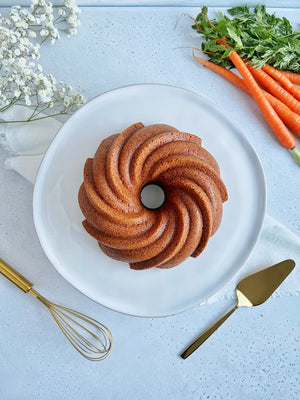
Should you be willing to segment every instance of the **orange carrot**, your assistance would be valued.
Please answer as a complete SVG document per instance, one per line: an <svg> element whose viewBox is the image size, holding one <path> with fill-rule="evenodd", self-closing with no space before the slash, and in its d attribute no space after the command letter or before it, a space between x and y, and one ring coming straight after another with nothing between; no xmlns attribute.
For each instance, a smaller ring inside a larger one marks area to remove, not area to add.
<svg viewBox="0 0 300 400"><path fill-rule="evenodd" d="M299 137L300 135L300 116L275 97L273 96L269 93L265 91L263 91L263 93L274 109L279 116L284 122L287 126L289 126Z"/></svg>
<svg viewBox="0 0 300 400"><path fill-rule="evenodd" d="M296 143L295 139L291 133L277 114L274 109L268 101L244 62L236 51L232 51L229 57L232 62L238 70L244 79L253 97L260 109L266 120L281 144L286 148L290 150L296 162L300 167L300 153L296 147Z"/></svg>
<svg viewBox="0 0 300 400"><path fill-rule="evenodd" d="M291 82L295 84L300 85L300 74L295 73L286 71L281 71L283 75L287 77Z"/></svg>
<svg viewBox="0 0 300 400"><path fill-rule="evenodd" d="M229 57L232 62L238 70L244 79L253 97L269 125L281 144L286 148L290 150L296 147L296 143L295 139L293 136L279 117L269 102L264 95L261 88L258 85L253 76L242 59L235 50L230 53ZM228 44L222 40L216 41L222 44L229 48Z"/></svg>
<svg viewBox="0 0 300 400"><path fill-rule="evenodd" d="M265 72L261 69L255 70L251 65L247 65L249 69L253 75L268 91L280 100L292 110L300 115L300 102L292 95L288 92L281 86L271 77Z"/></svg>
<svg viewBox="0 0 300 400"><path fill-rule="evenodd" d="M196 60L204 66L208 68L217 73L229 81L233 84L249 94L250 94L250 92L244 80L231 71L221 66L209 61L200 58L196 56L194 52L193 51L193 55Z"/></svg>
<svg viewBox="0 0 300 400"><path fill-rule="evenodd" d="M262 68L265 72L281 83L282 86L298 100L300 100L300 88L299 88L292 83L287 77L278 70L267 64L265 64Z"/></svg>
<svg viewBox="0 0 300 400"><path fill-rule="evenodd" d="M279 100L267 92L262 90L264 95L273 107L276 112L283 121L300 137L300 116L296 113L291 110ZM250 91L247 86L244 80L231 71L223 67L198 57L194 53L194 57L199 63L217 73L226 79L231 83L245 92L251 95Z"/></svg>

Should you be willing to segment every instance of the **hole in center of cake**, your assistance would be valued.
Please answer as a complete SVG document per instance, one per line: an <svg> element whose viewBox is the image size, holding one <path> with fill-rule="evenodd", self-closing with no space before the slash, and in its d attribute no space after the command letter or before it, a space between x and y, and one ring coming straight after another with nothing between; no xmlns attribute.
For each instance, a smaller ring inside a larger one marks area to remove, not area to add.
<svg viewBox="0 0 300 400"><path fill-rule="evenodd" d="M147 208L151 210L158 209L164 204L166 196L164 191L161 186L155 183L149 183L142 189L141 194L141 201L143 205Z"/></svg>

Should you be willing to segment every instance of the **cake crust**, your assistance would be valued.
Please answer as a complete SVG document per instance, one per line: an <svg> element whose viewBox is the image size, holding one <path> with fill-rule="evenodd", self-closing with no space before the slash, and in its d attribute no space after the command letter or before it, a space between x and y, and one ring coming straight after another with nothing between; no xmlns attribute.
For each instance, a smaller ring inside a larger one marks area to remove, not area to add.
<svg viewBox="0 0 300 400"><path fill-rule="evenodd" d="M129 263L130 267L137 270L152 268L171 268L181 263L189 256L196 257L204 250L210 237L216 232L221 222L223 211L223 204L228 197L226 188L220 176L220 169L214 157L202 147L202 142L199 137L185 132L179 132L176 128L163 124L144 126L141 122L132 125L120 134L113 135L103 140L97 150L93 159L87 158L84 169L84 180L79 190L78 201L85 218L83 225L86 231L97 240L102 251L111 258ZM157 183L163 188L166 198L164 204L157 210L149 210L141 203L141 191L149 183Z"/></svg>

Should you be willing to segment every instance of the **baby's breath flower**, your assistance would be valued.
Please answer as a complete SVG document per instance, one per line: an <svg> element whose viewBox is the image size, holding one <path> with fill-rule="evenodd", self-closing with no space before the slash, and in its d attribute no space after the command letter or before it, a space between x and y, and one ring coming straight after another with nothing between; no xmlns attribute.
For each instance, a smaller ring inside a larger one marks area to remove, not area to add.
<svg viewBox="0 0 300 400"><path fill-rule="evenodd" d="M50 32L46 29L42 29L40 32L40 35L43 36L47 36L49 33Z"/></svg>
<svg viewBox="0 0 300 400"><path fill-rule="evenodd" d="M79 21L75 14L71 14L67 19L68 20L66 20L69 26L72 27L77 27L79 25Z"/></svg>
<svg viewBox="0 0 300 400"><path fill-rule="evenodd" d="M31 91L29 87L25 87L23 90L24 94L30 96L31 95Z"/></svg>
<svg viewBox="0 0 300 400"><path fill-rule="evenodd" d="M41 14L40 19L41 22L45 22L46 20L46 16L43 12L43 14Z"/></svg>
<svg viewBox="0 0 300 400"><path fill-rule="evenodd" d="M79 24L78 16L80 11L76 4L75 0L65 0L63 6L55 10L52 5L44 0L32 0L29 9L14 5L10 10L8 18L0 17L0 124L7 121L1 121L1 112L16 104L30 106L34 108L33 112L29 120L39 119L39 114L47 109L52 109L52 114L69 114L73 112L85 102L81 94L62 82L57 83L52 74L43 74L43 67L35 62L40 56L40 44L36 41L40 38L41 44L47 41L53 44L60 38L59 30L74 35Z"/></svg>
<svg viewBox="0 0 300 400"><path fill-rule="evenodd" d="M58 15L62 17L66 15L66 11L64 9L60 8L59 10L58 8Z"/></svg>
<svg viewBox="0 0 300 400"><path fill-rule="evenodd" d="M47 14L51 14L53 11L53 7L51 3L47 3L44 8L45 13Z"/></svg>
<svg viewBox="0 0 300 400"><path fill-rule="evenodd" d="M67 34L68 32L68 36L72 36L76 35L77 31L75 28L70 28L69 30L68 28Z"/></svg>
<svg viewBox="0 0 300 400"><path fill-rule="evenodd" d="M30 97L27 95L25 95L24 98L26 106L30 106L32 103Z"/></svg>
<svg viewBox="0 0 300 400"><path fill-rule="evenodd" d="M46 103L51 101L52 99L53 92L49 90L45 89L41 89L43 90L39 90L38 93L39 97L40 97L42 102Z"/></svg>
<svg viewBox="0 0 300 400"><path fill-rule="evenodd" d="M28 32L28 36L32 38L36 38L36 32L35 32L31 30Z"/></svg>

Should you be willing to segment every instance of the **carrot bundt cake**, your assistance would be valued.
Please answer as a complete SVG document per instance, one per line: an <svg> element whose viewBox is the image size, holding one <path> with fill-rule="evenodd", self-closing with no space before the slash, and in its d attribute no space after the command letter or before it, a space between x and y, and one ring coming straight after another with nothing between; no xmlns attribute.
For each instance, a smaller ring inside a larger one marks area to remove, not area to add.
<svg viewBox="0 0 300 400"><path fill-rule="evenodd" d="M79 205L85 217L83 224L86 231L97 240L102 251L112 258L129 263L132 269L140 270L154 267L163 268L171 268L181 263L189 256L196 257L203 251L211 235L215 233L221 223L223 202L227 200L227 190L220 176L219 166L211 154L202 147L201 139L194 135L179 131L173 127L161 124L145 126L140 122L132 125L120 134L113 135L102 141L93 158L87 158L84 169L84 180L79 191ZM161 207L155 210L145 207L141 201L141 190L151 182L161 186L165 194L165 201Z"/></svg>

